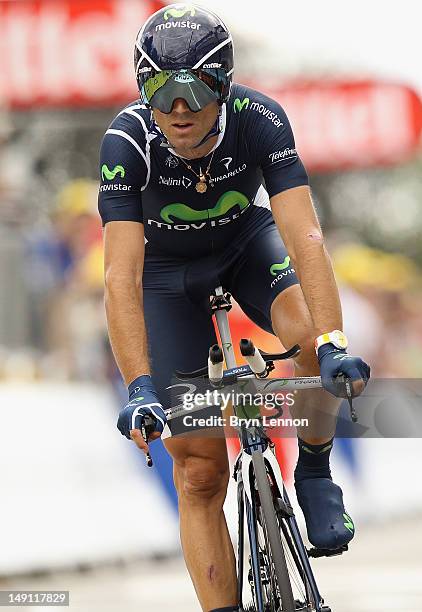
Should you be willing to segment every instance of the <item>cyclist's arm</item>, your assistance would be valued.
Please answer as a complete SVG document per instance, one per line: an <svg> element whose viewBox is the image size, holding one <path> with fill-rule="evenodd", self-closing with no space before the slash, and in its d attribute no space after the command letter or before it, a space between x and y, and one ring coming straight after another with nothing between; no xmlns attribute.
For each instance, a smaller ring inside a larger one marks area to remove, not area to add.
<svg viewBox="0 0 422 612"><path fill-rule="evenodd" d="M255 112L254 117L259 123L255 128L259 160L275 221L291 258L311 314L317 335L342 327L341 305L330 259L325 247L321 230L312 201L306 171L296 150L294 136L287 115L278 103L266 97L262 97L263 105L274 113L281 122L280 126Z"/></svg>
<svg viewBox="0 0 422 612"><path fill-rule="evenodd" d="M142 278L145 246L142 207L142 192L147 180L146 158L142 136L137 127L137 121L124 112L117 117L103 139L100 155L100 171L101 181L99 193L99 210L104 228L105 266L105 301L109 336L115 358L125 382L129 384L139 376L150 373L147 351L147 344L142 303Z"/></svg>
<svg viewBox="0 0 422 612"><path fill-rule="evenodd" d="M114 221L106 224L104 231L105 283L105 302L109 336L115 358L127 386L139 376L150 373L148 359L147 342L142 299L142 277L144 257L144 226L140 223L128 221Z"/></svg>
<svg viewBox="0 0 422 612"><path fill-rule="evenodd" d="M301 285L304 296L311 314L317 335L336 329L342 329L342 316L340 300L330 258L325 246L321 229L312 201L309 186L299 186L282 192L272 197L270 201L274 218L292 261Z"/></svg>

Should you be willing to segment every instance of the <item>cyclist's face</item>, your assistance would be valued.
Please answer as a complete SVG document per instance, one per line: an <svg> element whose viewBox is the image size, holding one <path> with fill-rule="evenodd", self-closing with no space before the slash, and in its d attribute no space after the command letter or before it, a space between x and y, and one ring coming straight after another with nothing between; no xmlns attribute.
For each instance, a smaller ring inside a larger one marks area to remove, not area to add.
<svg viewBox="0 0 422 612"><path fill-rule="evenodd" d="M218 116L218 102L212 102L206 106L200 111L196 112L192 112L184 99L179 98L174 101L172 111L168 114L163 113L156 108L153 109L155 121L161 130L175 149L187 151L191 150L203 139L213 126Z"/></svg>

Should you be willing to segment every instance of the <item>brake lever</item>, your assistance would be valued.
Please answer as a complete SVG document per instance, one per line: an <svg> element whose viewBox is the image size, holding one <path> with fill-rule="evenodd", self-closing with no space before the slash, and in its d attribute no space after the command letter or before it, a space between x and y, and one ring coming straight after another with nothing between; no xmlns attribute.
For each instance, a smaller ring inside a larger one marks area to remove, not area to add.
<svg viewBox="0 0 422 612"><path fill-rule="evenodd" d="M141 428L141 432L144 439L145 443L148 443L148 439L149 435L155 428L155 424L152 418L145 416L142 422ZM153 467L153 461L150 453L148 451L145 456L146 460L147 467Z"/></svg>
<svg viewBox="0 0 422 612"><path fill-rule="evenodd" d="M349 405L350 410L350 414L352 422L356 423L358 420L357 414L353 406L352 397L352 391L350 381L350 379L346 378L345 380L345 384L346 394Z"/></svg>

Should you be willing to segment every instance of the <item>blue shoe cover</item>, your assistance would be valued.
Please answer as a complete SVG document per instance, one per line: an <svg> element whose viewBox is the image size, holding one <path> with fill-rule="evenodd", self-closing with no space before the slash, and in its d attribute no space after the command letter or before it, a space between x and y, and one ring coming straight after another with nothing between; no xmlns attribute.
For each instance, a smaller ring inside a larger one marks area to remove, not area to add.
<svg viewBox="0 0 422 612"><path fill-rule="evenodd" d="M297 499L305 518L309 542L318 549L336 549L346 544L354 537L355 531L354 523L344 508L342 490L331 479L325 478L304 479L295 484Z"/></svg>

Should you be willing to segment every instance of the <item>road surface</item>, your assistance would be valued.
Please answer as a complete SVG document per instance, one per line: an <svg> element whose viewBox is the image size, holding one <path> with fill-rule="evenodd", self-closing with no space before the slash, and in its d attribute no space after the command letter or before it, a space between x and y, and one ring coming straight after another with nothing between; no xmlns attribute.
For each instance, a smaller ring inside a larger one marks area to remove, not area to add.
<svg viewBox="0 0 422 612"><path fill-rule="evenodd" d="M378 523L361 529L349 552L341 557L316 560L313 565L323 596L334 612L422 612L422 515L398 522ZM64 572L42 577L22 577L0 581L0 589L63 589L70 590L72 612L184 612L201 612L181 558L163 561L143 561L117 567L107 567L81 572ZM54 609L61 610L66 608L38 607L35 609L49 612ZM29 610L17 606L16 610Z"/></svg>

